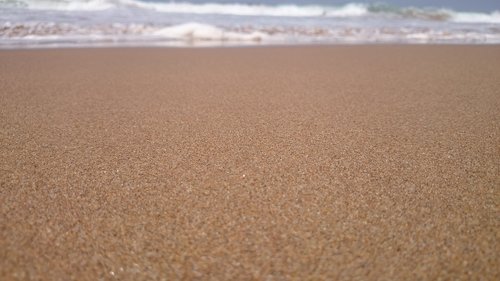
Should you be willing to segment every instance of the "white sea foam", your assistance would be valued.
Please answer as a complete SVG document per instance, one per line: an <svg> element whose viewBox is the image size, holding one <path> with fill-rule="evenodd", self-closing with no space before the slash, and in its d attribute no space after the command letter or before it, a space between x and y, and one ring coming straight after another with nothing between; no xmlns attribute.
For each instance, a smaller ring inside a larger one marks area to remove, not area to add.
<svg viewBox="0 0 500 281"><path fill-rule="evenodd" d="M493 23L497 24L500 23L500 12L496 11L488 14L489 13L482 13L462 12L458 12L448 11L451 15L451 20L455 22L464 23Z"/></svg>
<svg viewBox="0 0 500 281"><path fill-rule="evenodd" d="M210 25L193 22L187 23L163 28L154 32L153 35L159 36L170 39L185 40L195 40L218 41L262 41L270 36L258 31L255 31L248 33L229 31Z"/></svg>
<svg viewBox="0 0 500 281"><path fill-rule="evenodd" d="M336 7L328 7L312 5L308 6L286 5L271 6L263 5L229 4L221 4L211 3L203 4L181 3L161 3L163 4L131 1L141 8L147 8L162 12L173 13L209 14L233 15L242 16L266 16L289 17L313 17L324 16L347 17L361 16L367 14L367 9L365 5L359 4L348 4L344 6Z"/></svg>

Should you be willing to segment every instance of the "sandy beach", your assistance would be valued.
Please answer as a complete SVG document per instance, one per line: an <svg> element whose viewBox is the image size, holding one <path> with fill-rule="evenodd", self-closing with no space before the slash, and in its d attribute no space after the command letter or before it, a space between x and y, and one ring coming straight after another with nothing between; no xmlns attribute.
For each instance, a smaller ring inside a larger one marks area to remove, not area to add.
<svg viewBox="0 0 500 281"><path fill-rule="evenodd" d="M180 49L145 48L21 50L0 51L0 280L442 280L500 280L500 46L366 46L338 46Z"/></svg>

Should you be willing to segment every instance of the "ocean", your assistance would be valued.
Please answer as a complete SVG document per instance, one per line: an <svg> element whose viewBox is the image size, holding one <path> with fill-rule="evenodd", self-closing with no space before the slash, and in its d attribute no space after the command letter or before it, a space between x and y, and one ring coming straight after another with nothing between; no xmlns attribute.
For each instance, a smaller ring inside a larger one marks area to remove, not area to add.
<svg viewBox="0 0 500 281"><path fill-rule="evenodd" d="M282 1L273 0L265 1L222 0L206 1L86 0L0 0L0 48L108 46L221 46L317 44L409 44L500 44L500 4L493 1L409 1L395 0L383 2L369 1L306 1L302 0Z"/></svg>

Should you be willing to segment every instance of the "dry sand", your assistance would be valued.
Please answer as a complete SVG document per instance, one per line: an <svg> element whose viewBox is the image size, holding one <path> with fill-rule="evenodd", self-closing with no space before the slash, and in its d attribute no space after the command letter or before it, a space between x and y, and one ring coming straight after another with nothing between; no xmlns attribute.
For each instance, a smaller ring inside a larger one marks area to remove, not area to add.
<svg viewBox="0 0 500 281"><path fill-rule="evenodd" d="M332 47L288 47L213 49L99 49L0 51L0 279L67 280L165 280L182 279L217 280L440 280L500 280L500 46L336 46Z"/></svg>

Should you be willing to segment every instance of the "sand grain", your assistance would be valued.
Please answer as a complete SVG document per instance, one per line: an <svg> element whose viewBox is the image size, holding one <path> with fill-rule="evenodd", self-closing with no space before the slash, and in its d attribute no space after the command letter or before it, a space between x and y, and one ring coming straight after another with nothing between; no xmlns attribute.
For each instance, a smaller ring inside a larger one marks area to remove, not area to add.
<svg viewBox="0 0 500 281"><path fill-rule="evenodd" d="M323 47L206 49L109 49L0 51L0 280L22 279L71 280L130 279L271 280L336 280L498 280L500 276L499 218L500 172L500 47L434 46Z"/></svg>

